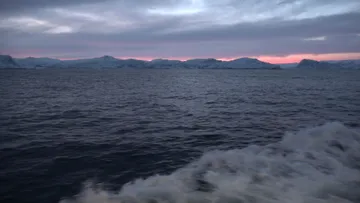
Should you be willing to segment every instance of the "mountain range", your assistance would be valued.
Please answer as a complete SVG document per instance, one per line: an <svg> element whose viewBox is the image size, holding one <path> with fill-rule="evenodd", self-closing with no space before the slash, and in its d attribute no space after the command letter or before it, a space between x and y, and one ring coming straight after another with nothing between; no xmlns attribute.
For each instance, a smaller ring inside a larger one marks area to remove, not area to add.
<svg viewBox="0 0 360 203"><path fill-rule="evenodd" d="M155 59L151 61L146 61L134 59L118 59L111 56L104 56L96 58L72 60L63 60L48 58L36 58L32 57L22 58L14 58L8 55L0 55L0 68L24 68L29 69L52 68L182 68L205 69L283 69L290 68L313 69L330 69L337 68L356 69L360 69L360 60L332 61L318 61L307 59L303 59L300 63L284 64L273 64L261 61L254 58L241 58L229 61L223 61L211 58L203 59L192 59L185 61L162 59Z"/></svg>

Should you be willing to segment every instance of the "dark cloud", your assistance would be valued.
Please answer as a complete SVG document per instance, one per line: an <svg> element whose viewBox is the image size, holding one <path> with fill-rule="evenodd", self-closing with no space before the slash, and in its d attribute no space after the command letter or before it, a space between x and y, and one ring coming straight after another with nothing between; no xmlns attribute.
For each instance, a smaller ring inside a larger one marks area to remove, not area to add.
<svg viewBox="0 0 360 203"><path fill-rule="evenodd" d="M58 7L81 6L91 4L98 4L98 5L106 3L111 7L110 5L121 4L123 8L128 9L133 9L145 7L150 7L154 5L165 5L170 6L180 1L177 0L100 0L102 1L96 0L2 0L0 8L0 14L4 15L9 14L20 13L18 12L25 13L31 12L35 10L47 8Z"/></svg>
<svg viewBox="0 0 360 203"><path fill-rule="evenodd" d="M2 0L0 8L0 13L3 15L8 14L12 14L22 12L26 13L30 11L30 13L32 9L42 9L52 7L61 7L75 5L88 4L100 2L97 0Z"/></svg>
<svg viewBox="0 0 360 203"><path fill-rule="evenodd" d="M348 14L337 15L326 17L321 17L312 19L285 21L268 21L265 23L254 23L238 24L230 26L218 27L213 27L197 31L174 33L164 37L167 38L174 38L180 40L217 40L221 39L232 40L240 40L238 39L247 40L256 40L278 38L305 38L317 36L322 36L343 35L360 33L360 26L355 26L360 18L360 13L350 13Z"/></svg>

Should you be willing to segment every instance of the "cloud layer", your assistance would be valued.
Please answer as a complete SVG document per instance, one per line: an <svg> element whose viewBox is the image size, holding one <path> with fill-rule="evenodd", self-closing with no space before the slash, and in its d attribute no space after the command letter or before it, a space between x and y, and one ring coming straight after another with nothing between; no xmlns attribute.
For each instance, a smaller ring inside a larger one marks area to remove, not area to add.
<svg viewBox="0 0 360 203"><path fill-rule="evenodd" d="M97 56L106 54L121 57L154 58L187 58L201 57L232 58L240 56L282 56L300 54L360 53L360 26L357 25L360 18L360 1L356 0L276 0L272 1L264 0L221 0L217 1L207 0L108 0L104 1L86 0L75 1L65 0L52 1L44 0L12 0L3 2L0 11L0 51L4 54L11 54L17 56L46 56L62 58L77 58Z"/></svg>

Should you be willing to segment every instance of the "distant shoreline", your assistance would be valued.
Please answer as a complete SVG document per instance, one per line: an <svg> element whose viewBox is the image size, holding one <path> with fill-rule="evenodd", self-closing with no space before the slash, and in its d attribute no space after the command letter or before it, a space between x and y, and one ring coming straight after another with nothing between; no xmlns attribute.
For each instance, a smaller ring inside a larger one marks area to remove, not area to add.
<svg viewBox="0 0 360 203"><path fill-rule="evenodd" d="M96 58L69 60L63 60L48 58L36 58L32 57L24 58L14 58L9 55L0 55L0 69L8 68L13 69L33 69L56 68L103 68L117 68L158 69L270 69L272 70L297 68L306 69L360 69L360 60L328 61L318 61L307 59L303 59L300 63L282 64L274 64L262 61L255 58L240 58L229 61L218 60L213 58L197 59L192 59L185 61L162 59L155 59L151 61L147 61L134 59L118 59L111 56L104 56Z"/></svg>

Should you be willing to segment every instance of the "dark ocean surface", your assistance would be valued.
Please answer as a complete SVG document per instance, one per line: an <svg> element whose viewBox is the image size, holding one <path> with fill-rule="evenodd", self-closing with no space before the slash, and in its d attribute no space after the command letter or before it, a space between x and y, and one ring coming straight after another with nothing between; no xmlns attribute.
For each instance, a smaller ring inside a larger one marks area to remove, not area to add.
<svg viewBox="0 0 360 203"><path fill-rule="evenodd" d="M360 71L340 70L202 70L102 69L98 70L70 69L45 69L41 70L0 70L0 203L39 203L78 202L85 203L184 202L229 202L233 203L262 202L360 202Z"/></svg>

